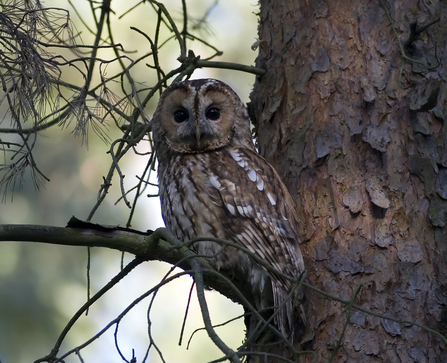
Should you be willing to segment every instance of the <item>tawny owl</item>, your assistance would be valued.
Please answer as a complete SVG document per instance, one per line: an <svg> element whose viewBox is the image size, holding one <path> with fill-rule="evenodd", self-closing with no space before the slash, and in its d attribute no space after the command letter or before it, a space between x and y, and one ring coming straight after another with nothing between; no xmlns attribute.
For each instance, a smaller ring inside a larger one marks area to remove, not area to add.
<svg viewBox="0 0 447 363"><path fill-rule="evenodd" d="M251 136L248 112L235 92L225 83L212 79L200 79L175 83L168 87L162 95L152 121L153 138L159 162L158 173L162 213L166 226L179 240L186 241L198 237L213 237L237 243L258 256L279 271L292 277L298 277L304 269L304 262L299 248L297 230L297 217L291 197L274 168L256 152ZM284 302L293 285L290 281L264 269L245 253L233 248L225 248L214 242L197 242L193 247L199 255L212 256L211 261L215 267L242 281L251 284L258 309L274 306L278 307ZM291 314L293 302L289 300L274 318L282 333L289 334L294 330Z"/></svg>

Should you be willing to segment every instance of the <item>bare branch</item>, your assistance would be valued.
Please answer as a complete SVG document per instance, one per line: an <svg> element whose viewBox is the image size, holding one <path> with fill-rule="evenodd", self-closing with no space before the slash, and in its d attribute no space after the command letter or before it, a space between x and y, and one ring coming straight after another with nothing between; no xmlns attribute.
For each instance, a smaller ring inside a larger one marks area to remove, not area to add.
<svg viewBox="0 0 447 363"><path fill-rule="evenodd" d="M186 270L191 268L188 259L196 258L204 276L205 284L220 292L235 302L242 303L240 296L233 291L225 281L219 280L211 273L216 271L206 258L199 257L187 247L173 248L173 243L165 240L167 231L162 228L150 233L144 233L129 229L118 227L106 227L93 224L85 223L83 228L71 228L31 225L0 225L0 242L10 241L23 242L38 242L58 245L108 248L133 254L137 257L149 260L164 261Z"/></svg>

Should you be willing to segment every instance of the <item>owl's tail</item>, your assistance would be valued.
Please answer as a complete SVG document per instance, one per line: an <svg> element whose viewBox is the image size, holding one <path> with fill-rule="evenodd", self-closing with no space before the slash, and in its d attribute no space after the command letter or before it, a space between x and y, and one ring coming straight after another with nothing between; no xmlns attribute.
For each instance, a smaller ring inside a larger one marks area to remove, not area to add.
<svg viewBox="0 0 447 363"><path fill-rule="evenodd" d="M283 286L276 282L272 281L273 296L275 309L274 321L281 333L292 343L296 339L301 339L306 329L307 322L305 313L303 307L303 293L299 290L292 293L286 291Z"/></svg>

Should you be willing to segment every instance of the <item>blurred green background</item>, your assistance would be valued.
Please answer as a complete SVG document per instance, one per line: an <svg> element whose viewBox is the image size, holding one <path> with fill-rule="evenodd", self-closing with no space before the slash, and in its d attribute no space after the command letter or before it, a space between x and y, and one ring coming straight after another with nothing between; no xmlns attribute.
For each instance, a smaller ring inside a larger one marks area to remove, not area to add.
<svg viewBox="0 0 447 363"><path fill-rule="evenodd" d="M87 250L83 248L57 246L34 243L0 242L0 363L31 362L49 353L62 329L74 313L87 300L86 277ZM110 164L110 158L106 153L109 148L92 131L89 135L88 148L74 135L70 127L63 129L57 127L41 132L35 154L39 168L52 180L37 192L29 175L22 188L6 196L6 203L0 204L0 224L30 224L64 226L72 215L85 220L96 201L99 188ZM205 362L222 356L203 330L195 334L188 351L185 344L193 331L203 326L198 303L193 295L182 346L178 342L184 313L192 280L188 277L181 277L160 290L151 309L152 335L166 362ZM234 0L209 1L192 0L187 2L192 22L197 23L209 9L207 21L196 31L206 40L225 53L218 60L253 65L257 53L250 48L256 40L258 6L253 2ZM141 265L102 298L91 308L88 316L83 316L66 338L61 353L83 343L99 331L137 297L159 282L170 268L168 264L149 262ZM118 16L140 1L112 1L112 9L118 15L114 17L115 43L121 43L125 49L139 51L129 57L136 57L149 50L148 42L128 28L133 25L144 31L154 25L155 19L151 19L145 11L134 11L118 20ZM119 347L127 360L131 360L133 348L138 362L142 361L148 346L147 314L150 300L146 299L130 312L119 327L118 338ZM120 271L121 253L102 249L92 249L92 293L97 291ZM120 194L118 181L115 177L111 192L93 219L95 223L111 225L125 225L130 210L121 203L115 204ZM235 89L245 103L254 81L254 75L233 71L202 69L193 73L193 78L211 77L223 80ZM79 353L85 362L123 362L114 345L113 329ZM132 227L139 230L154 229L163 225L158 198L141 198ZM214 292L207 292L207 300L214 324L222 323L242 313L242 308ZM121 166L126 176L126 187L133 186L147 161L143 156L128 155ZM235 349L244 338L244 322L240 319L217 330L226 343ZM67 1L47 0L43 5L62 7L70 10L73 22L82 35L85 44L91 44L93 38L86 31ZM163 53L162 61L167 63L165 67L177 67L178 50L174 47ZM77 8L88 24L93 25L89 1L76 1ZM150 87L153 76L145 65L141 64L137 80ZM175 19L181 21L181 0L164 2ZM196 41L188 45L204 59L210 51ZM161 358L152 347L147 362L162 362ZM65 362L80 362L79 358L72 354ZM110 134L112 139L119 137L119 133L111 127ZM154 101L146 111L152 116ZM137 147L143 151L148 149L143 143ZM5 118L0 127L9 127ZM126 264L133 256L125 256ZM112 65L108 73L113 74Z"/></svg>

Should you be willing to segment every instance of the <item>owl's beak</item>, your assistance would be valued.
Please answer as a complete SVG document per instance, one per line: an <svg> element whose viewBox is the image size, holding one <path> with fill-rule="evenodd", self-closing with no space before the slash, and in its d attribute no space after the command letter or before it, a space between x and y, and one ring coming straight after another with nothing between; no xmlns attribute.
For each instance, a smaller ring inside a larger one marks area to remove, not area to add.
<svg viewBox="0 0 447 363"><path fill-rule="evenodd" d="M199 124L196 125L195 134L197 142L197 145L200 149L201 133L201 129Z"/></svg>

